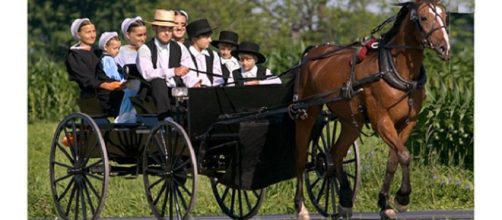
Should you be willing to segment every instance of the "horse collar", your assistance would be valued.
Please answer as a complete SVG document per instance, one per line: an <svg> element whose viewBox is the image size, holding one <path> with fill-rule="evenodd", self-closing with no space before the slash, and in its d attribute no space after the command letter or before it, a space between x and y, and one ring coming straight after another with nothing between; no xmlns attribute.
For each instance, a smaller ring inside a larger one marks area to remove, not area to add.
<svg viewBox="0 0 502 220"><path fill-rule="evenodd" d="M419 79L416 81L412 81L405 79L398 73L392 60L391 50L387 48L382 48L382 46L379 50L379 69L381 76L388 84L397 89L408 92L417 88L424 86L426 79L425 68L421 67Z"/></svg>

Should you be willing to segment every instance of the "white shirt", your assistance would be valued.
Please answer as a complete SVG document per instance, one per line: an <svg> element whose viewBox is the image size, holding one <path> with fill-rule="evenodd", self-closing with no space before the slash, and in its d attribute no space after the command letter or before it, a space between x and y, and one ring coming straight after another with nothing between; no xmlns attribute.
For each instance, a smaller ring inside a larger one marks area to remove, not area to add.
<svg viewBox="0 0 502 220"><path fill-rule="evenodd" d="M271 77L269 77L263 80L259 80L259 85L277 84L281 84L282 82L280 78L275 76ZM257 76L257 71L258 69L256 65L250 70L245 72L244 73L242 67L241 69L241 73L243 78L256 78ZM271 76L273 75L269 69L266 69L266 76ZM227 82L233 82L233 78L232 78ZM234 86L236 85L232 83L230 86Z"/></svg>
<svg viewBox="0 0 502 220"><path fill-rule="evenodd" d="M233 71L240 68L240 66L239 62L236 58L232 56L230 59L226 59L222 57L221 56L221 60L222 64L224 64L230 72L234 72Z"/></svg>
<svg viewBox="0 0 502 220"><path fill-rule="evenodd" d="M139 71L145 80L150 81L156 78L160 78L166 80L167 86L170 87L175 87L174 75L174 68L169 68L169 44L162 44L155 38L155 44L157 48L157 60L156 69L153 68L151 56L151 52L147 45L145 44L140 47L138 51L138 56L136 62ZM193 69L195 69L194 64L186 47L180 43L178 43L181 49L181 56L180 65ZM198 81L195 71L189 71L187 74L181 77L184 83L189 87L193 87Z"/></svg>
<svg viewBox="0 0 502 220"><path fill-rule="evenodd" d="M192 55L194 56L196 63L196 67L199 71L206 72L207 70L206 60L206 56L210 56L209 51L205 49L199 52L195 47L191 46L190 46L189 50ZM213 76L213 82L212 84L207 75L208 74L200 73L196 73L197 77L202 80L201 85L208 86L217 86L222 85L224 82L223 77ZM217 75L222 75L221 64L220 58L216 52L212 51L214 59L213 60L213 65L212 74Z"/></svg>

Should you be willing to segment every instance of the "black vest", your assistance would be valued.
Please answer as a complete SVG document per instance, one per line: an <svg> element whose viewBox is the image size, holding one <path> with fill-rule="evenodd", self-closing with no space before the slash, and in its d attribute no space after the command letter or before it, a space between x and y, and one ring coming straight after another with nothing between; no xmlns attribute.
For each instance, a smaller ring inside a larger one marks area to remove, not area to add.
<svg viewBox="0 0 502 220"><path fill-rule="evenodd" d="M174 68L179 67L181 66L180 61L181 63L181 48L178 43L172 40L169 43L169 63L168 67L170 68ZM152 38L151 40L144 44L150 49L152 62L154 69L158 67L156 67L157 59L157 49L155 43L155 38ZM181 86L183 88L184 84L180 76L174 76L174 81L175 79L176 86Z"/></svg>
<svg viewBox="0 0 502 220"><path fill-rule="evenodd" d="M209 74L206 74L212 85L213 81L213 67L214 55L212 50L208 49L205 49L209 52L209 56L205 56L206 68L205 72ZM204 70L200 70L198 66L194 55L189 51L190 55L197 70L202 71ZM197 76L199 76L199 74L201 73L197 72Z"/></svg>
<svg viewBox="0 0 502 220"><path fill-rule="evenodd" d="M243 78L240 68L233 71L232 74L234 79L235 85L236 86L244 86L244 82L254 80L262 80L266 79L266 71L267 69L265 67L257 66L257 74L256 78Z"/></svg>

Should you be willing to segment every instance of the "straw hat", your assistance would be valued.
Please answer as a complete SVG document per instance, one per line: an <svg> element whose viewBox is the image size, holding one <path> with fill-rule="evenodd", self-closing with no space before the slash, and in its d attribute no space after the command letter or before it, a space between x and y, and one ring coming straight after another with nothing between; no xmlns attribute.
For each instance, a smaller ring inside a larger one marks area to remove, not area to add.
<svg viewBox="0 0 502 220"><path fill-rule="evenodd" d="M241 43L240 43L237 49L231 52L232 55L236 57L241 53L253 54L253 55L257 56L258 60L257 60L256 64L264 63L266 61L266 57L262 54L259 51L260 48L258 44L251 42L243 42Z"/></svg>
<svg viewBox="0 0 502 220"><path fill-rule="evenodd" d="M153 25L160 26L174 27L175 26L174 19L175 15L174 11L170 10L157 9L155 12L154 21L150 23Z"/></svg>

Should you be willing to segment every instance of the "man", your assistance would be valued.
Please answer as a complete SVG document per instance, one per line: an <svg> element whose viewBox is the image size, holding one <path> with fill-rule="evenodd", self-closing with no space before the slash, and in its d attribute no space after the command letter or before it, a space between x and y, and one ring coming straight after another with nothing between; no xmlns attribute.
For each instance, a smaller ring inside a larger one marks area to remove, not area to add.
<svg viewBox="0 0 502 220"><path fill-rule="evenodd" d="M206 19L200 19L190 23L187 27L187 30L190 41L189 51L191 55L193 61L197 69L197 76L202 80L201 83L202 86L217 86L221 85L225 82L221 76L222 75L221 64L220 58L217 53L213 51L208 49L209 46L212 40L211 38L212 30L213 30Z"/></svg>
<svg viewBox="0 0 502 220"><path fill-rule="evenodd" d="M173 39L177 42L181 43L187 46L188 47L189 46L189 42L185 41L186 26L188 21L188 15L185 11L181 10L176 10L175 13L174 23L175 25L173 35Z"/></svg>
<svg viewBox="0 0 502 220"><path fill-rule="evenodd" d="M169 99L170 90L169 87L185 86L190 87L195 87L200 86L200 81L195 77L195 73L189 70L189 68L195 68L188 51L183 45L172 40L174 21L174 11L156 9L154 20L152 26L155 33L155 37L140 47L138 53L136 64L140 73L144 79L150 83L151 93L155 101L159 120L168 119L171 115L170 97Z"/></svg>

